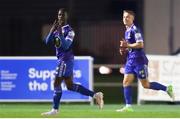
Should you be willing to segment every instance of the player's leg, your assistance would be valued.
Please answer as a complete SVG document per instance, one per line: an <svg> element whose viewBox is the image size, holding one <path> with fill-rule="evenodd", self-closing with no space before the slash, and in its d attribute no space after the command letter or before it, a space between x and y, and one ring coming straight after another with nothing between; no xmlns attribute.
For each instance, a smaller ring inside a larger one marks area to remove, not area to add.
<svg viewBox="0 0 180 119"><path fill-rule="evenodd" d="M132 89L131 85L135 77L134 74L125 74L124 76L123 83L124 93L124 97L126 105L126 106L121 109L118 109L115 111L120 112L133 112L132 105L131 107L132 103Z"/></svg>
<svg viewBox="0 0 180 119"><path fill-rule="evenodd" d="M150 82L146 79L140 79L140 81L143 87L148 89L159 90L166 91L167 89L167 87L157 82Z"/></svg>
<svg viewBox="0 0 180 119"><path fill-rule="evenodd" d="M63 80L63 78L61 77L57 77L54 82L54 88L53 101L53 109L59 110L57 109L59 109L59 105L62 94L62 91L61 84Z"/></svg>
<svg viewBox="0 0 180 119"><path fill-rule="evenodd" d="M166 91L170 97L174 100L174 96L172 88L172 85L169 85L168 87L157 82L150 82L147 80L148 76L148 70L147 65L141 65L143 66L138 66L136 72L137 72L137 76L139 80L140 78L140 81L143 87L148 89L159 90Z"/></svg>
<svg viewBox="0 0 180 119"><path fill-rule="evenodd" d="M74 61L72 60L67 61L65 62L64 75L63 75L65 78L65 82L68 89L72 91L78 92L84 95L89 96L90 96L96 99L97 104L98 104L100 109L103 108L104 103L103 98L103 94L102 92L94 93L94 92L89 90L83 86L78 84L74 84L73 81L73 65Z"/></svg>
<svg viewBox="0 0 180 119"><path fill-rule="evenodd" d="M66 61L64 65L65 65L65 68L63 68L64 70L64 74L63 75L65 80L64 80L66 85L68 89L69 90L81 93L81 94L93 97L94 93L94 92L91 91L80 85L76 84L73 83L73 70L74 60L68 60L70 61Z"/></svg>
<svg viewBox="0 0 180 119"><path fill-rule="evenodd" d="M81 85L73 83L73 79L72 76L70 77L66 77L65 80L66 85L68 89L69 90L73 91L78 92L81 94L88 96L90 96L96 99L97 104L98 104L100 109L102 109L104 104L103 97L103 93L102 92L98 92L96 93L88 89Z"/></svg>
<svg viewBox="0 0 180 119"><path fill-rule="evenodd" d="M150 82L146 79L141 79L140 81L143 87L149 89L157 90L161 90L167 92L167 93L172 99L174 102L174 96L173 89L172 85L166 86L161 84L157 82Z"/></svg>
<svg viewBox="0 0 180 119"><path fill-rule="evenodd" d="M65 83L67 87L67 89L73 91L78 92L84 95L93 97L94 96L94 92L89 90L81 85L78 84L74 84L72 80L74 79L71 77L66 77L65 79Z"/></svg>
<svg viewBox="0 0 180 119"><path fill-rule="evenodd" d="M62 77L56 77L54 83L54 87L53 100L52 105L53 105L51 110L47 112L42 113L42 115L54 115L58 113L60 100L62 95L62 92L61 83L63 79Z"/></svg>
<svg viewBox="0 0 180 119"><path fill-rule="evenodd" d="M62 91L61 84L63 80L63 71L65 64L64 66L64 62L59 62L59 63L56 69L56 73L53 85L54 86L53 101L53 106L51 111L45 112L41 114L43 115L54 115L58 113L59 105L62 94Z"/></svg>
<svg viewBox="0 0 180 119"><path fill-rule="evenodd" d="M161 90L167 92L167 94L172 98L173 102L175 97L174 96L173 89L172 85L166 86L161 84L157 82L150 82L146 79L141 79L140 81L143 87L149 89L157 90Z"/></svg>
<svg viewBox="0 0 180 119"><path fill-rule="evenodd" d="M157 90L161 90L166 91L166 86L163 85L159 83L155 82L150 82L147 80L148 76L148 66L145 64L141 65L136 66L135 71L137 75L137 78L141 80L140 81L143 87L149 89Z"/></svg>

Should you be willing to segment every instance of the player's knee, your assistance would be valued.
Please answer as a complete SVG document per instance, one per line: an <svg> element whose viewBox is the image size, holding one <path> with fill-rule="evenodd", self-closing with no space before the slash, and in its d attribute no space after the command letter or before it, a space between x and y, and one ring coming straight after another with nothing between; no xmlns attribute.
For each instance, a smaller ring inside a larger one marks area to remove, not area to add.
<svg viewBox="0 0 180 119"><path fill-rule="evenodd" d="M130 81L126 80L123 80L123 87L125 87L130 85Z"/></svg>
<svg viewBox="0 0 180 119"><path fill-rule="evenodd" d="M59 80L55 80L54 83L54 87L58 87L60 85L60 81Z"/></svg>
<svg viewBox="0 0 180 119"><path fill-rule="evenodd" d="M142 85L144 88L149 89L150 86L149 83L145 83L147 84L142 84Z"/></svg>
<svg viewBox="0 0 180 119"><path fill-rule="evenodd" d="M73 85L71 84L66 84L67 89L69 90L73 90Z"/></svg>

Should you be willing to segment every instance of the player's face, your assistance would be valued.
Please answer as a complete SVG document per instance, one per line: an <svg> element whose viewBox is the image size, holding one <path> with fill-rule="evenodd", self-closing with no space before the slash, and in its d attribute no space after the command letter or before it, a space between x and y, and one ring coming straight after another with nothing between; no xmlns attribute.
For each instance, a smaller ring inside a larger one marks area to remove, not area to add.
<svg viewBox="0 0 180 119"><path fill-rule="evenodd" d="M128 26L129 27L133 24L134 18L134 16L126 12L124 12L123 15L123 21L124 25Z"/></svg>
<svg viewBox="0 0 180 119"><path fill-rule="evenodd" d="M59 9L58 16L58 21L59 25L64 25L65 21L65 12L64 12L60 10Z"/></svg>

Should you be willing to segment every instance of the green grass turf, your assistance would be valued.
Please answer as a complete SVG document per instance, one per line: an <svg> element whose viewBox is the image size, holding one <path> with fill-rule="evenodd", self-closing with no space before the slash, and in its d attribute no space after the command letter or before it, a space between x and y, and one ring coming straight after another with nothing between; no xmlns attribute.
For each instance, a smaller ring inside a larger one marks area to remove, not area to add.
<svg viewBox="0 0 180 119"><path fill-rule="evenodd" d="M140 105L142 106L133 105L135 112L124 113L116 112L115 110L122 107L122 105L114 104L108 104L104 106L104 109L100 110L98 109L96 105L92 106L88 104L75 104L69 103L71 104L63 104L61 105L61 109L59 114L55 116L48 116L49 119L49 117L56 118L58 117L63 118L110 118L137 118L141 117L146 118L169 118L180 117L180 105ZM45 111L46 111L50 110L51 104L37 103L33 104L29 103L5 103L7 104L0 103L0 118L44 118L40 114Z"/></svg>

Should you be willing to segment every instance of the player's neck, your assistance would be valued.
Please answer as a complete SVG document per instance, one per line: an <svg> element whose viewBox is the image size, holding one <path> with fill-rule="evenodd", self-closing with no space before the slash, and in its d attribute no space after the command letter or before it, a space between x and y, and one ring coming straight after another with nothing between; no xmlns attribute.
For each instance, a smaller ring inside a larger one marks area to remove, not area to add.
<svg viewBox="0 0 180 119"><path fill-rule="evenodd" d="M130 29L128 28L132 27L133 24L128 24L130 25L126 25L126 29Z"/></svg>

